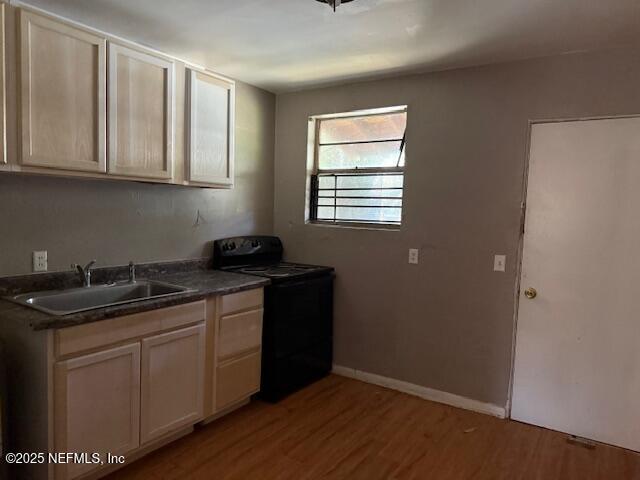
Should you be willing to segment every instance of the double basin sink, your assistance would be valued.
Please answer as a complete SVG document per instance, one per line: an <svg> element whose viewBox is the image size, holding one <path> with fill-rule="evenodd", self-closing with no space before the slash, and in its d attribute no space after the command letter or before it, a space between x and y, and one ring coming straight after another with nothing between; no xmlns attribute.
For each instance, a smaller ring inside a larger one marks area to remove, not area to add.
<svg viewBox="0 0 640 480"><path fill-rule="evenodd" d="M62 290L28 293L5 298L11 301L52 315L61 316L94 309L165 297L195 291L192 289L156 281L140 280L139 281L114 283L85 287Z"/></svg>

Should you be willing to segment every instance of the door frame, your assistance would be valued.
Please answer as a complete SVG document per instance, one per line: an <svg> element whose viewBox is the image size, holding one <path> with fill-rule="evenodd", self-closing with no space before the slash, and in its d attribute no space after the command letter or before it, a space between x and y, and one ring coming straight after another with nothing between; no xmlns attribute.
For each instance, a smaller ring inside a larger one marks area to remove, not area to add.
<svg viewBox="0 0 640 480"><path fill-rule="evenodd" d="M518 317L520 298L520 293L524 244L524 240L528 187L532 129L535 124L558 123L575 122L632 118L640 118L640 113L634 114L608 115L579 117L568 117L537 119L529 119L527 127L527 136L525 144L525 153L524 157L525 161L522 182L522 191L519 236L516 257L516 273L514 293L514 300L512 344L510 374L507 401L505 407L505 418L511 419L511 415L513 396L513 389L515 370L516 341L517 337Z"/></svg>

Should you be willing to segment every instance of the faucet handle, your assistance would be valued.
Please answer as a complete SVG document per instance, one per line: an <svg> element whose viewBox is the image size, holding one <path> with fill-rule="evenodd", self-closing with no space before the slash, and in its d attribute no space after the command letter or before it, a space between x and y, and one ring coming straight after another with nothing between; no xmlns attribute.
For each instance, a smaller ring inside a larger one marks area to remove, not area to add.
<svg viewBox="0 0 640 480"><path fill-rule="evenodd" d="M80 275L82 279L83 286L89 287L91 283L91 268L95 261L92 261L83 268L81 265L75 263L71 264L71 268L75 269Z"/></svg>
<svg viewBox="0 0 640 480"><path fill-rule="evenodd" d="M130 261L129 264L129 282L131 283L135 283L136 279L136 274L135 269L136 267L133 261Z"/></svg>

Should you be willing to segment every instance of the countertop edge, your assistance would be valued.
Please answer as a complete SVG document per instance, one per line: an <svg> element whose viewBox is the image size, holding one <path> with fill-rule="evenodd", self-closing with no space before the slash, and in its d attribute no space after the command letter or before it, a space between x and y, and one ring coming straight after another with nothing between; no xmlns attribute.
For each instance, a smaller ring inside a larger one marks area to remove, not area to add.
<svg viewBox="0 0 640 480"><path fill-rule="evenodd" d="M259 277L255 278L236 285L225 285L213 288L209 287L199 288L193 286L194 290L168 297L147 300L81 312L67 316L55 316L33 310L27 307L16 304L4 299L0 299L2 303L10 304L11 306L6 314L0 311L0 319L7 318L14 316L15 320L27 323L32 330L37 331L66 328L100 321L159 309L198 301L212 296L225 295L267 286L271 283L269 279Z"/></svg>

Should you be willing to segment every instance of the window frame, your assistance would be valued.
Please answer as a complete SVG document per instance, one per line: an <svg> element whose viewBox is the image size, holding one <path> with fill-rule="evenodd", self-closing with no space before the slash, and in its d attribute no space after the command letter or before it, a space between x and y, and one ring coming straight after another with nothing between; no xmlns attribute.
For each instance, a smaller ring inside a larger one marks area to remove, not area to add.
<svg viewBox="0 0 640 480"><path fill-rule="evenodd" d="M366 167L350 169L319 169L319 153L321 145L320 140L320 130L322 121L344 118L359 118L400 113L408 114L406 105L398 106L313 116L308 119L314 123L309 133L311 135L307 146L313 149L309 174L309 195L307 223L317 225L368 229L391 230L400 230L403 224L404 210L404 182L406 163L406 128L402 139L398 139L345 142L336 142L335 145L346 144L361 144L382 143L402 141L402 152L404 156L404 165L394 167ZM378 222L363 220L330 220L317 218L318 201L319 197L318 181L319 175L342 175L357 176L363 174L403 174L402 195L396 198L400 201L400 222Z"/></svg>

